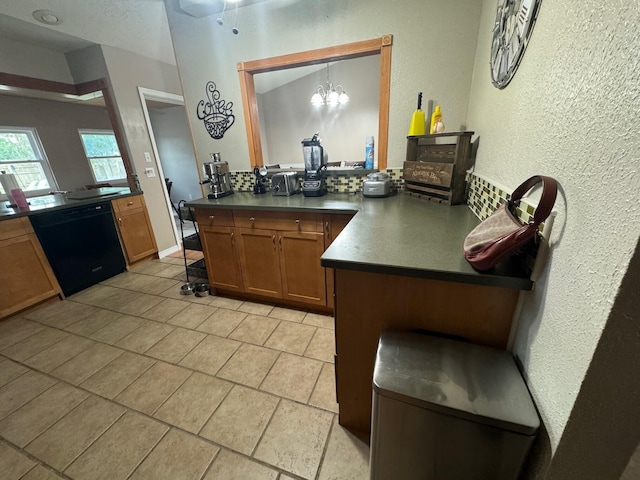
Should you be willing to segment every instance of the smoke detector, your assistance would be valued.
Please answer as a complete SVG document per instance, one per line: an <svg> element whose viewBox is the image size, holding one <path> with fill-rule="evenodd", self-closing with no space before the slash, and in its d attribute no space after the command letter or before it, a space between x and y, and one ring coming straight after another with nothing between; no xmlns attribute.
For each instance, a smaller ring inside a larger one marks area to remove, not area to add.
<svg viewBox="0 0 640 480"><path fill-rule="evenodd" d="M32 13L33 17L40 22L47 25L57 25L61 23L60 17L53 12L48 10L37 10Z"/></svg>

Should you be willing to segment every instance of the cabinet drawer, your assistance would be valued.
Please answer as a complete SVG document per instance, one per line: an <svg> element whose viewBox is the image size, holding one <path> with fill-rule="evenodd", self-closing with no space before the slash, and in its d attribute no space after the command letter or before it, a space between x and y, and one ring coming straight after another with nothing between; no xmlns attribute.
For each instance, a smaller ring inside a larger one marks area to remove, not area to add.
<svg viewBox="0 0 640 480"><path fill-rule="evenodd" d="M234 226L233 214L231 210L223 209L216 209L206 208L204 209L196 209L195 211L196 221L200 227L215 226Z"/></svg>
<svg viewBox="0 0 640 480"><path fill-rule="evenodd" d="M234 222L236 227L248 228L269 229L283 231L301 231L322 233L322 224L319 214L304 212L293 212L238 210L234 210Z"/></svg>
<svg viewBox="0 0 640 480"><path fill-rule="evenodd" d="M120 214L126 214L126 212L141 208L145 206L144 198L143 195L135 195L137 196L132 196L113 200L112 202L114 207L114 210Z"/></svg>
<svg viewBox="0 0 640 480"><path fill-rule="evenodd" d="M23 235L28 234L33 232L30 222L27 217L22 217L20 218L0 221L0 240L3 240Z"/></svg>

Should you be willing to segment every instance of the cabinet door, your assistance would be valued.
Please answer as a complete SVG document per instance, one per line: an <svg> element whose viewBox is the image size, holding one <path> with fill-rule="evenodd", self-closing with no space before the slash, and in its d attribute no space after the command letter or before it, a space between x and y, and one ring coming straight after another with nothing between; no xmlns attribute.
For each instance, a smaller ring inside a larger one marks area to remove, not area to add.
<svg viewBox="0 0 640 480"><path fill-rule="evenodd" d="M266 230L247 228L236 228L240 250L240 258L243 275L244 291L248 293L277 298L282 298L282 286L279 256L277 245L277 232L272 230Z"/></svg>
<svg viewBox="0 0 640 480"><path fill-rule="evenodd" d="M317 233L295 232L278 232L279 237L280 259L283 289L283 298L291 300L319 305L326 305L326 297L325 274L324 268L320 266L320 257L324 250L324 235Z"/></svg>
<svg viewBox="0 0 640 480"><path fill-rule="evenodd" d="M61 290L35 234L31 233L0 241L0 283L5 289L0 297L0 319L59 294Z"/></svg>
<svg viewBox="0 0 640 480"><path fill-rule="evenodd" d="M212 227L208 226L200 230L200 235L204 252L208 278L211 285L221 289L239 291L243 291L243 286L241 269L238 254L234 229L230 227Z"/></svg>
<svg viewBox="0 0 640 480"><path fill-rule="evenodd" d="M324 246L325 250L329 247L334 240L346 226L353 217L351 214L333 214L333 215L324 215L324 228L325 232L324 241ZM334 272L332 268L326 268L326 284L327 306L333 308L334 306L334 286L335 282L334 277Z"/></svg>
<svg viewBox="0 0 640 480"><path fill-rule="evenodd" d="M131 265L137 261L156 253L157 249L154 236L146 210L145 208L129 211L124 214L119 212L117 217L119 230L126 255L128 264Z"/></svg>

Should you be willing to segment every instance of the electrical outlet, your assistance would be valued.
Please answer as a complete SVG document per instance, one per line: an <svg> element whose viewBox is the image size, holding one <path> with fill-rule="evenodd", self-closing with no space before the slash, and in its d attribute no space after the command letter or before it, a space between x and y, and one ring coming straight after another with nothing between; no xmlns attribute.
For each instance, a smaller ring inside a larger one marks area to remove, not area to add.
<svg viewBox="0 0 640 480"><path fill-rule="evenodd" d="M190 193L188 194L189 200L192 200L192 194Z"/></svg>
<svg viewBox="0 0 640 480"><path fill-rule="evenodd" d="M151 163L151 157L150 152L144 152L144 156L145 160L147 163Z"/></svg>
<svg viewBox="0 0 640 480"><path fill-rule="evenodd" d="M155 172L153 168L145 168L145 175L149 178L156 177Z"/></svg>

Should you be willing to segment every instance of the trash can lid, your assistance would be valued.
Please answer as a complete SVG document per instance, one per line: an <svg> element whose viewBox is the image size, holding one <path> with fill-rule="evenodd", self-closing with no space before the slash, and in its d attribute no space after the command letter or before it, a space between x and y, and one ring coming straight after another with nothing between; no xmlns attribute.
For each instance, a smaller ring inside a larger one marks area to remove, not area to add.
<svg viewBox="0 0 640 480"><path fill-rule="evenodd" d="M540 420L526 385L510 353L496 349L424 334L390 331L381 333L374 370L373 385L374 391L378 394L434 411L522 434L535 435L539 427Z"/></svg>

